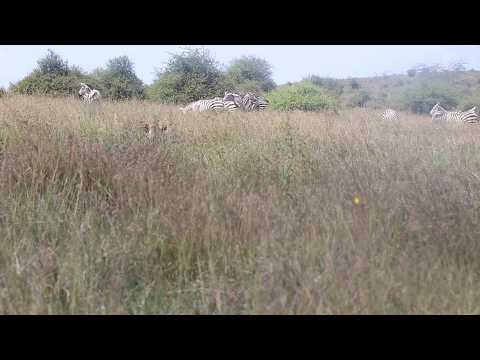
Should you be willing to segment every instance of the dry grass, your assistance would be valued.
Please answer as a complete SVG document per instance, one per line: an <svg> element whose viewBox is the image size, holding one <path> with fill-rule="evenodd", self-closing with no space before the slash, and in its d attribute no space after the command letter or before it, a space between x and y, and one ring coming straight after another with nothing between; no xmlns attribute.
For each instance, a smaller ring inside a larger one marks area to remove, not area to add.
<svg viewBox="0 0 480 360"><path fill-rule="evenodd" d="M0 313L109 314L195 313L206 314L367 314L480 313L479 221L480 191L480 127L435 125L425 118L406 115L400 124L387 124L362 111L333 115L299 113L215 114L183 115L173 107L144 103L105 104L92 112L79 101L28 97L0 98ZM146 140L143 130L145 123L169 129L162 135Z"/></svg>

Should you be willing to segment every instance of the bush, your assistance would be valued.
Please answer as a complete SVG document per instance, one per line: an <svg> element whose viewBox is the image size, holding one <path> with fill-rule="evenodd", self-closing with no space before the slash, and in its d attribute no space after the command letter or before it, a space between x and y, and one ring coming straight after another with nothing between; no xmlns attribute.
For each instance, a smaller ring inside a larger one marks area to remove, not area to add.
<svg viewBox="0 0 480 360"><path fill-rule="evenodd" d="M77 96L80 88L80 82L86 83L93 87L98 89L102 92L103 88L100 82L84 73L81 69L75 66L69 67L67 61L62 60L60 56L56 54L51 50L48 50L48 54L37 62L38 65L33 72L15 84L11 86L12 93L20 94L33 95L66 96Z"/></svg>
<svg viewBox="0 0 480 360"><path fill-rule="evenodd" d="M12 86L11 89L12 93L31 95L65 96L77 96L80 86L80 82L83 82L94 88L99 89L101 93L104 89L97 80L85 75L80 76L76 75L69 75L43 74L38 71L35 71Z"/></svg>
<svg viewBox="0 0 480 360"><path fill-rule="evenodd" d="M265 92L270 91L276 87L276 85L271 76L272 76L271 65L266 60L251 56L244 56L240 58L233 60L227 69L226 76L232 82L236 88L246 91Z"/></svg>
<svg viewBox="0 0 480 360"><path fill-rule="evenodd" d="M308 81L312 83L317 86L324 88L337 96L340 96L343 92L343 86L339 80L331 78L323 78L319 76L315 75L309 75L302 80L304 81Z"/></svg>
<svg viewBox="0 0 480 360"><path fill-rule="evenodd" d="M218 64L210 55L207 49L188 49L179 54L174 54L167 64L164 70L157 74L157 78L149 88L148 93L150 99L163 102L176 103L186 103L198 100L222 95L228 85L225 77L220 70Z"/></svg>
<svg viewBox="0 0 480 360"><path fill-rule="evenodd" d="M271 92L267 97L272 108L278 110L298 110L307 111L330 110L338 110L338 103L336 99L329 95L321 88L309 82L303 81L303 82L291 85L284 85Z"/></svg>
<svg viewBox="0 0 480 360"><path fill-rule="evenodd" d="M359 92L355 92L351 97L348 102L347 105L351 107L365 107L367 103L371 98L368 92L364 90L360 90Z"/></svg>
<svg viewBox="0 0 480 360"><path fill-rule="evenodd" d="M403 109L408 110L414 113L423 114L429 113L433 106L438 103L447 108L455 108L458 104L457 96L450 88L447 84L422 82L422 83L406 89L402 94L397 97L397 101Z"/></svg>
<svg viewBox="0 0 480 360"><path fill-rule="evenodd" d="M111 59L107 64L105 69L98 69L94 71L94 76L103 84L104 92L101 96L114 100L121 100L134 98L141 99L145 99L145 87L142 81L137 76L134 70L134 63L126 56L122 56Z"/></svg>
<svg viewBox="0 0 480 360"><path fill-rule="evenodd" d="M359 82L355 79L351 79L350 82L351 88L355 90L360 88L360 86Z"/></svg>

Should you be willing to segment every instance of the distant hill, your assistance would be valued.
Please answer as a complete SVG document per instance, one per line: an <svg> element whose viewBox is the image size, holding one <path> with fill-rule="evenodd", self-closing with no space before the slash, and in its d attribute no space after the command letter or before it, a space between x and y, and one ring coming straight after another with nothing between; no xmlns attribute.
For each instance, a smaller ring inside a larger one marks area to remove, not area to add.
<svg viewBox="0 0 480 360"><path fill-rule="evenodd" d="M398 110L410 111L414 113L428 113L432 107L437 102L447 109L457 109L464 110L476 105L480 108L480 71L472 70L446 70L435 67L425 67L417 70L413 69L404 75L391 75L363 78L335 79L318 77L314 75L304 78L325 89L332 95L336 97L344 107L357 107L380 108L391 107Z"/></svg>

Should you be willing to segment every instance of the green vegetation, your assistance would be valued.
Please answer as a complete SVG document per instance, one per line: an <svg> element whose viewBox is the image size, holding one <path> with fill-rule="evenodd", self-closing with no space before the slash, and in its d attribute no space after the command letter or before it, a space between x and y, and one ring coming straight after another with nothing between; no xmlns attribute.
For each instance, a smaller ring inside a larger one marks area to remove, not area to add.
<svg viewBox="0 0 480 360"><path fill-rule="evenodd" d="M446 108L464 110L473 106L480 106L480 71L468 70L461 64L454 64L448 69L437 66L428 66L424 65L408 70L406 75L389 75L366 78L344 79L330 79L312 75L305 78L314 84L326 90L331 95L336 97L341 105L348 108L363 107L378 109L389 107L400 110L421 114L427 114L435 103L440 103Z"/></svg>
<svg viewBox="0 0 480 360"><path fill-rule="evenodd" d="M305 81L297 84L280 86L275 90L268 94L268 99L272 108L278 110L298 110L307 111L330 110L338 110L338 104L336 100L319 87L310 82Z"/></svg>
<svg viewBox="0 0 480 360"><path fill-rule="evenodd" d="M210 98L222 95L225 88L225 77L222 73L217 63L211 56L208 50L202 49L187 49L179 54L173 54L171 58L163 70L158 72L156 81L149 87L148 94L150 99L166 103L184 104L195 100Z"/></svg>
<svg viewBox="0 0 480 360"><path fill-rule="evenodd" d="M313 111L339 109L360 108L382 109L388 107L402 111L420 114L427 114L435 103L439 103L448 110L458 109L465 110L474 106L480 107L480 71L467 70L462 62L446 67L421 65L408 70L405 75L386 75L367 78L356 78L340 79L326 78L316 75L308 75L301 82L288 83L277 88L272 78L272 67L266 60L252 56L243 56L233 60L224 68L214 59L208 50L197 48L187 48L176 54L172 54L165 66L159 71L153 84L145 86L135 73L133 63L126 55L110 59L105 67L96 69L91 73L87 73L75 66L71 66L57 54L50 50L44 58L39 59L37 68L30 74L10 88L12 94L60 96L77 96L80 81L100 90L104 99L113 100L143 99L167 104L184 104L201 99L221 97L225 90L242 91L252 91L271 100L274 109Z"/></svg>
<svg viewBox="0 0 480 360"><path fill-rule="evenodd" d="M45 57L38 60L37 65L33 72L17 83L11 86L10 91L15 94L37 95L60 96L74 96L78 95L79 86L80 82L85 82L102 91L104 90L100 82L85 73L77 67L68 65L68 62L64 60L50 49Z"/></svg>
<svg viewBox="0 0 480 360"><path fill-rule="evenodd" d="M268 92L274 89L276 85L272 78L271 65L263 59L251 56L244 56L238 59L234 59L230 64L226 72L227 81L230 81L232 88L244 91L252 91L258 93Z"/></svg>
<svg viewBox="0 0 480 360"><path fill-rule="evenodd" d="M145 87L142 81L137 76L134 70L134 63L126 56L121 56L109 60L105 69L101 68L94 71L94 75L103 86L105 90L101 95L107 98L114 100L139 99L145 99Z"/></svg>

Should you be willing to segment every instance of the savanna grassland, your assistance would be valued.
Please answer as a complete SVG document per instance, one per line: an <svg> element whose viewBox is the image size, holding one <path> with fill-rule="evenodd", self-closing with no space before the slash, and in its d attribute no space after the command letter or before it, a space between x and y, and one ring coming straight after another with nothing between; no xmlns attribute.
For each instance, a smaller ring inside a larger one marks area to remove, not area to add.
<svg viewBox="0 0 480 360"><path fill-rule="evenodd" d="M9 314L411 314L480 313L480 127L433 124L427 116L404 115L397 125L380 121L374 113L354 109L336 114L289 112L275 112L232 114L181 114L177 108L145 102L105 103L93 110L76 100L18 96L0 98L0 313ZM142 127L146 122L168 127L168 131L146 140Z"/></svg>

